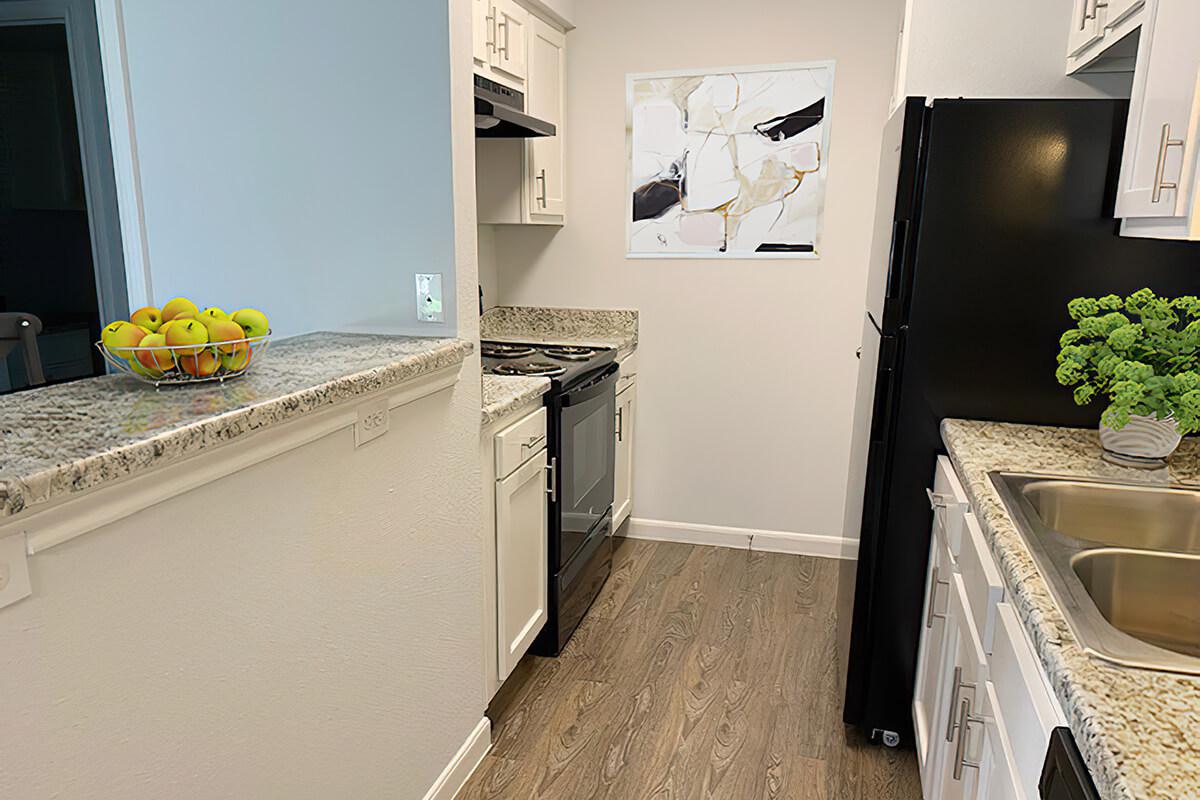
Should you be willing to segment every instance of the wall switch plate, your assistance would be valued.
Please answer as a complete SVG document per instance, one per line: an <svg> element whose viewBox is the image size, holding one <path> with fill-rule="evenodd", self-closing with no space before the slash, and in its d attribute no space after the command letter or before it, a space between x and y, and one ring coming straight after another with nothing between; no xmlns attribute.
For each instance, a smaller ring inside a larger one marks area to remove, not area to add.
<svg viewBox="0 0 1200 800"><path fill-rule="evenodd" d="M26 538L23 533L0 538L0 609L32 595L28 568L26 544Z"/></svg>
<svg viewBox="0 0 1200 800"><path fill-rule="evenodd" d="M355 429L355 448L359 447L387 433L389 422L389 410L387 398L380 399L362 404L358 407Z"/></svg>
<svg viewBox="0 0 1200 800"><path fill-rule="evenodd" d="M442 283L442 273L435 274L416 274L416 287L417 319L421 322L444 322Z"/></svg>

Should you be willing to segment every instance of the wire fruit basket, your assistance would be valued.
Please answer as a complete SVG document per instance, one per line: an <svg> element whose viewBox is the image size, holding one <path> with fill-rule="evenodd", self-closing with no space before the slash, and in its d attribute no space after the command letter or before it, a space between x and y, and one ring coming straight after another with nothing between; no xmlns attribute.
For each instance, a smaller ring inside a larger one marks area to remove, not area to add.
<svg viewBox="0 0 1200 800"><path fill-rule="evenodd" d="M252 365L263 358L269 346L271 330L265 335L198 345L129 346L110 349L101 342L94 343L108 364L118 371L155 386L192 384L215 381L221 382L244 375Z"/></svg>

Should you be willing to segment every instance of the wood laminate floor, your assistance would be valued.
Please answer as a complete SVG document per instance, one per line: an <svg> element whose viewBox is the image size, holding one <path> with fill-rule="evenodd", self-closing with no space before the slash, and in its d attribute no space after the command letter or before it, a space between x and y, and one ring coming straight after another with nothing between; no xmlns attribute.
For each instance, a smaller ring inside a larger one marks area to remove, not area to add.
<svg viewBox="0 0 1200 800"><path fill-rule="evenodd" d="M837 563L824 559L619 538L613 573L591 611L559 659L525 658L492 704L494 747L458 796L460 800L551 798L627 800L713 798L732 800L921 800L914 753L873 746L842 726L837 682L835 619Z"/></svg>

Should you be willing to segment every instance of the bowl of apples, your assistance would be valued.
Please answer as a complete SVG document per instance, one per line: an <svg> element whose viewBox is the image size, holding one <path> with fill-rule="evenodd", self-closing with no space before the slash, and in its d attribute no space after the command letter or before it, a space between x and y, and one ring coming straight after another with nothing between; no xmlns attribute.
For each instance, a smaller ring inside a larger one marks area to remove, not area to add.
<svg viewBox="0 0 1200 800"><path fill-rule="evenodd" d="M241 376L266 353L271 333L267 317L257 309L246 308L228 314L216 305L201 309L188 298L174 298L161 308L149 307L138 309L129 319L112 322L104 327L100 341L95 344L108 363L119 371L156 386L185 384L209 381L220 381Z"/></svg>

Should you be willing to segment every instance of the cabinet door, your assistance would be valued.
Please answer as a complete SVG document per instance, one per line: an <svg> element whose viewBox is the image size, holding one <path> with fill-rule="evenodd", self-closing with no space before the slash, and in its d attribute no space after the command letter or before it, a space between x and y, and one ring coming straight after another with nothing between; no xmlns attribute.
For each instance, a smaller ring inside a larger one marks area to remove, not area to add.
<svg viewBox="0 0 1200 800"><path fill-rule="evenodd" d="M1103 37L1105 29L1104 23L1105 7L1103 0L1074 0L1073 4L1068 43L1068 57L1073 57L1097 42Z"/></svg>
<svg viewBox="0 0 1200 800"><path fill-rule="evenodd" d="M1200 63L1200 48L1196 42L1196 33L1200 28L1200 4L1192 0L1160 0L1147 8L1147 18L1142 28L1132 91L1115 216L1122 218L1161 218L1186 217L1194 173L1184 176L1184 164L1196 151L1197 130L1189 131Z"/></svg>
<svg viewBox="0 0 1200 800"><path fill-rule="evenodd" d="M492 68L516 82L519 86L523 86L527 75L527 30L530 14L513 0L492 0L492 12L495 17L495 45L490 54Z"/></svg>
<svg viewBox="0 0 1200 800"><path fill-rule="evenodd" d="M1107 7L1105 9L1105 26L1109 28L1116 26L1131 14L1141 8L1144 4L1146 0L1109 0Z"/></svg>
<svg viewBox="0 0 1200 800"><path fill-rule="evenodd" d="M632 503L633 471L633 441L635 425L636 385L630 385L617 396L615 485L614 500L614 529L618 527L630 516Z"/></svg>
<svg viewBox="0 0 1200 800"><path fill-rule="evenodd" d="M939 701L944 680L948 677L944 674L949 630L947 618L953 569L947 552L935 531L931 537L930 552L923 619L924 623L919 648L913 703L913 717L916 748L924 795L929 798L938 797L939 787L935 778L939 774L934 764L939 741L943 740L944 729L937 723L940 718Z"/></svg>
<svg viewBox="0 0 1200 800"><path fill-rule="evenodd" d="M547 453L544 449L508 477L496 484L496 542L498 653L498 674L501 681L507 678L547 620L548 554L546 475Z"/></svg>
<svg viewBox="0 0 1200 800"><path fill-rule="evenodd" d="M550 215L563 216L565 207L564 190L565 158L563 128L565 57L566 38L564 34L536 17L531 17L528 43L527 110L532 116L553 123L557 130L556 136L534 138L528 142L529 186L528 209L531 216Z"/></svg>
<svg viewBox="0 0 1200 800"><path fill-rule="evenodd" d="M491 13L491 0L473 0L472 11L473 58L477 66L488 65L490 58L490 54L495 42L494 17Z"/></svg>
<svg viewBox="0 0 1200 800"><path fill-rule="evenodd" d="M985 683L979 722L981 742L978 766L974 767L978 772L975 800L1030 800L1022 789L1014 764L1014 759L1010 744L1010 737L993 685L990 681Z"/></svg>
<svg viewBox="0 0 1200 800"><path fill-rule="evenodd" d="M950 657L942 689L942 700L934 733L941 737L936 746L940 751L935 763L941 788L936 797L940 800L962 800L975 797L978 786L978 766L982 745L982 718L987 676L987 660L975 628L962 578L956 574L951 578L950 599L946 623L953 631L950 636L953 643L948 650Z"/></svg>

